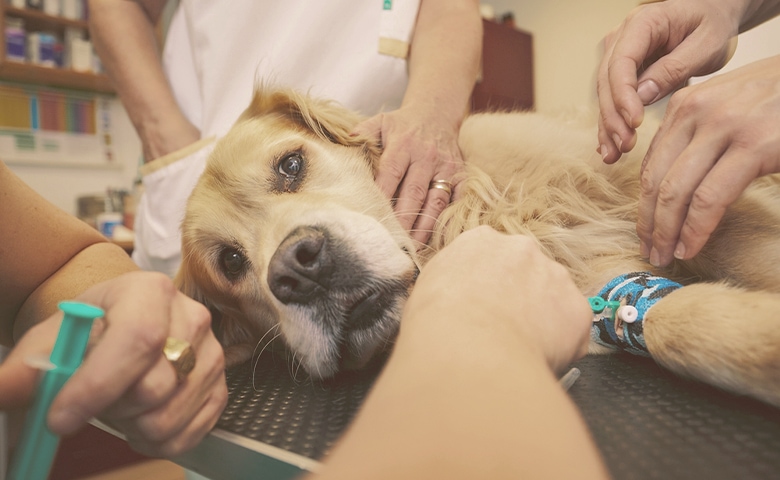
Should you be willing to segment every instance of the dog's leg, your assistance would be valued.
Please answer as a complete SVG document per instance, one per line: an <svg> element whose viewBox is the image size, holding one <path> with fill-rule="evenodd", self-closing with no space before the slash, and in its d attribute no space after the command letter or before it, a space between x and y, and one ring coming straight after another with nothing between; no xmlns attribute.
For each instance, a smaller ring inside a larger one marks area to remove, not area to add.
<svg viewBox="0 0 780 480"><path fill-rule="evenodd" d="M724 280L731 284L751 289L771 291L780 293L780 198L776 185L766 184L767 180L762 184L756 185L747 192L733 205L728 209L723 219L699 255L688 261L675 263L674 272L667 272L673 277L690 279L694 281L715 281Z"/></svg>
<svg viewBox="0 0 780 480"><path fill-rule="evenodd" d="M721 284L694 284L674 291L657 302L647 313L644 323L644 336L647 347L653 358L661 365L681 375L695 378L737 394L745 394L780 407L780 296L774 293L749 291Z"/></svg>

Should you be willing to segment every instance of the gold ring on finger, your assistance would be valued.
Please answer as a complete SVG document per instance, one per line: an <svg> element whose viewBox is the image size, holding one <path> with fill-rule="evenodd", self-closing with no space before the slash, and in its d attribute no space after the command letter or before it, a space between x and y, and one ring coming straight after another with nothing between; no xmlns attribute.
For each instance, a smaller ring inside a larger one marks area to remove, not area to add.
<svg viewBox="0 0 780 480"><path fill-rule="evenodd" d="M195 352L189 342L173 337L168 337L164 348L163 349L163 354L173 367L176 373L178 382L183 382L195 366L196 360Z"/></svg>
<svg viewBox="0 0 780 480"><path fill-rule="evenodd" d="M429 184L429 189L438 189L442 190L449 195L453 194L452 193L452 183L449 181L440 179L438 180L434 180Z"/></svg>

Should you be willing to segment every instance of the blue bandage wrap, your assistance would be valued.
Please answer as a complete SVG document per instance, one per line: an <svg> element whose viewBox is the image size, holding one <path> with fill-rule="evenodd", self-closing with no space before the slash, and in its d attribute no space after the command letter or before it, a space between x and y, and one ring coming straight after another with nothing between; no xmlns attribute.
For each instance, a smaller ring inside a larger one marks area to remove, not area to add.
<svg viewBox="0 0 780 480"><path fill-rule="evenodd" d="M632 323L625 323L619 320L614 310L609 308L595 315L591 331L591 339L597 343L608 347L621 349L633 354L645 356L650 356L644 340L643 329L643 320L648 311L656 302L682 285L666 278L655 276L648 272L634 272L617 277L610 281L597 295L607 302L618 302L622 305L631 305L637 309L637 319Z"/></svg>

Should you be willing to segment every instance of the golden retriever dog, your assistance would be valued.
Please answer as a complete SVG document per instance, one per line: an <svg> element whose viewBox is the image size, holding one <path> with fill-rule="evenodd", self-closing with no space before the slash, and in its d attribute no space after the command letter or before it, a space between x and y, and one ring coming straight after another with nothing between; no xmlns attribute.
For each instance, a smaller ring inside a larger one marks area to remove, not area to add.
<svg viewBox="0 0 780 480"><path fill-rule="evenodd" d="M647 350L658 363L675 372L780 406L780 191L775 177L758 180L730 209L702 252L691 260L657 270L639 256L636 223L640 151L609 167L594 152L595 126L531 113L491 113L470 115L462 125L459 144L467 164L465 177L457 185L457 199L443 212L429 245L419 249L397 222L390 203L373 183L380 146L349 133L362 118L331 102L311 98L292 91L261 89L231 131L218 142L190 199L182 226L183 258L177 281L183 292L205 303L214 314L215 329L225 348L228 363L244 362L272 343L287 353L294 368L302 367L315 379L329 378L342 369L358 369L390 348L400 323L403 304L424 261L462 232L484 224L503 232L532 236L547 254L567 267L583 294L594 297L611 279L632 272L651 272L684 285L658 300L642 321ZM593 342L592 353L610 350Z"/></svg>

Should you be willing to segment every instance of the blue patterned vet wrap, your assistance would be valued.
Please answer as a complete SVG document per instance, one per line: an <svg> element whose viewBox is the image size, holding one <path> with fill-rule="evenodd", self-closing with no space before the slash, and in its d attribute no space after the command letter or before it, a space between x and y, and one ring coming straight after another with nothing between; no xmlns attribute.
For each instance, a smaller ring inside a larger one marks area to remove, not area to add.
<svg viewBox="0 0 780 480"><path fill-rule="evenodd" d="M632 323L625 323L618 319L616 312L608 308L596 316L591 330L591 339L597 343L608 347L621 349L636 355L649 356L643 336L643 320L648 311L656 302L682 285L668 279L652 275L650 272L634 272L617 277L610 281L597 295L606 301L618 301L622 305L632 305L637 309L638 315L636 321Z"/></svg>

